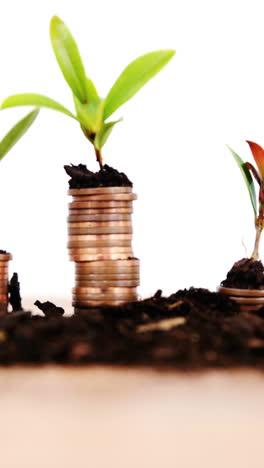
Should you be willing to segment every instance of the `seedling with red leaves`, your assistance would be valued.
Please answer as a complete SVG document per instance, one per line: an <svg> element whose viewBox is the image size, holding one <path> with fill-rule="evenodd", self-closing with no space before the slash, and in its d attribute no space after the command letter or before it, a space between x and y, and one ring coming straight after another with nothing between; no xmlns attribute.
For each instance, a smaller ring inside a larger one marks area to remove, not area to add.
<svg viewBox="0 0 264 468"><path fill-rule="evenodd" d="M249 162L244 162L237 153L236 153L228 146L237 163L242 173L247 187L251 202L254 213L256 233L254 248L251 258L254 260L259 260L259 247L261 235L264 228L264 149L259 145L251 141L247 141L251 150L253 156L256 163L257 168ZM254 181L254 179L259 188L258 201L257 199Z"/></svg>

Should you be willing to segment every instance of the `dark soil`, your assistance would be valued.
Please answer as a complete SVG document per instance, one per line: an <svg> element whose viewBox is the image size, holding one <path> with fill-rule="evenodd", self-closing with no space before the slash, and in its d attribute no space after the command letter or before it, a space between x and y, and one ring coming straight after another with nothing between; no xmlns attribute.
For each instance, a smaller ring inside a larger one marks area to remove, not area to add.
<svg viewBox="0 0 264 468"><path fill-rule="evenodd" d="M249 366L264 369L264 308L255 313L240 313L238 305L220 293L212 293L207 290L192 288L188 290L183 290L164 298L160 290L152 298L118 307L109 307L98 309L80 310L78 314L68 317L62 316L63 310L50 303L37 303L44 312L45 316L36 315L32 316L30 312L12 312L0 319L0 365L25 364L41 364L48 363L84 365L99 364L148 366L162 368L185 369L219 368L237 366Z"/></svg>
<svg viewBox="0 0 264 468"><path fill-rule="evenodd" d="M98 172L93 172L87 169L86 165L80 164L78 166L70 165L65 165L64 168L67 174L71 177L69 181L69 187L72 189L86 188L127 186L132 187L132 183L125 174L120 172L113 168L105 164L102 170L101 168Z"/></svg>
<svg viewBox="0 0 264 468"><path fill-rule="evenodd" d="M247 258L243 258L243 259L235 263L229 272L228 271L227 277L221 284L226 287L234 288L249 289L264 289L264 267L261 261L256 261Z"/></svg>

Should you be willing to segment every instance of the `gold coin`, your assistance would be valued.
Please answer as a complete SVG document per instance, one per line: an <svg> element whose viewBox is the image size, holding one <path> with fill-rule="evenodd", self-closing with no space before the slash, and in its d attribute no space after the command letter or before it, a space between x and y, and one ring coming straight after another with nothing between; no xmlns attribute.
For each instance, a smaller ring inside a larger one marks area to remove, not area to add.
<svg viewBox="0 0 264 468"><path fill-rule="evenodd" d="M131 221L131 216L128 214L93 214L85 215L79 214L81 215L72 215L68 216L67 220L69 223L74 222L100 221Z"/></svg>
<svg viewBox="0 0 264 468"><path fill-rule="evenodd" d="M96 208L120 208L125 207L123 208L128 208L132 207L132 201L97 201L93 200L93 201L78 202L74 202L74 201L69 204L69 208L72 209L84 209L91 208L89 209Z"/></svg>
<svg viewBox="0 0 264 468"><path fill-rule="evenodd" d="M69 228L68 230L68 234L71 235L84 235L93 234L97 235L102 234L129 234L133 232L132 227L100 227L102 228L97 227L95 228Z"/></svg>
<svg viewBox="0 0 264 468"><path fill-rule="evenodd" d="M84 208L78 209L70 209L69 211L69 215L94 215L98 214L102 215L103 214L129 214L133 213L133 208L131 207L125 208L127 207L124 207L120 208L98 208L82 209Z"/></svg>
<svg viewBox="0 0 264 468"><path fill-rule="evenodd" d="M12 255L9 253L5 253L7 254L0 254L0 262L6 262L10 260L12 260Z"/></svg>
<svg viewBox="0 0 264 468"><path fill-rule="evenodd" d="M75 286L76 288L97 287L103 287L101 288L108 287L135 287L139 286L139 281L137 280L128 280L124 281L118 280L96 280L98 281L85 280L83 281L79 280L77 284Z"/></svg>
<svg viewBox="0 0 264 468"><path fill-rule="evenodd" d="M94 269L98 269L111 268L115 269L125 267L131 268L132 267L139 267L139 259L135 258L131 258L131 259L116 261L105 261L103 262L99 261L79 263L76 264L76 268L80 270L87 269L93 270Z"/></svg>
<svg viewBox="0 0 264 468"><path fill-rule="evenodd" d="M72 189L68 190L68 194L73 196L84 195L90 195L106 193L114 193L112 194L119 193L128 193L132 192L132 187L126 186L122 186L118 187L117 186L113 187L98 187L92 188Z"/></svg>
<svg viewBox="0 0 264 468"><path fill-rule="evenodd" d="M127 253L120 253L112 254L108 253L110 254L90 254L70 255L69 257L71 261L78 262L84 262L99 261L112 260L116 260L127 259L128 257Z"/></svg>
<svg viewBox="0 0 264 468"><path fill-rule="evenodd" d="M132 240L132 235L130 234L113 234L91 235L87 234L89 235L71 235L68 237L69 241L83 241L81 240L90 241L106 241L110 240L119 241L128 240Z"/></svg>
<svg viewBox="0 0 264 468"><path fill-rule="evenodd" d="M110 247L130 247L131 250L131 241L115 241L111 240L109 241L73 241L68 243L67 245L68 249L79 248L96 248L103 247L101 248Z"/></svg>
<svg viewBox="0 0 264 468"><path fill-rule="evenodd" d="M130 201L135 200L137 199L137 195L132 193L131 194L127 194L123 193L125 194L101 194L81 196L74 196L73 202L74 201L75 202L96 201Z"/></svg>
<svg viewBox="0 0 264 468"><path fill-rule="evenodd" d="M127 294L136 293L136 288L126 287L109 287L105 288L99 287L82 287L78 288L74 287L71 292L74 294L82 295L81 294L87 295L85 294L110 294L108 295L114 294L118 294L123 295Z"/></svg>
<svg viewBox="0 0 264 468"><path fill-rule="evenodd" d="M218 291L222 293L234 296L241 296L246 297L250 296L257 297L264 297L264 289L260 290L254 289L245 289L231 288L221 287L217 289L219 290Z"/></svg>

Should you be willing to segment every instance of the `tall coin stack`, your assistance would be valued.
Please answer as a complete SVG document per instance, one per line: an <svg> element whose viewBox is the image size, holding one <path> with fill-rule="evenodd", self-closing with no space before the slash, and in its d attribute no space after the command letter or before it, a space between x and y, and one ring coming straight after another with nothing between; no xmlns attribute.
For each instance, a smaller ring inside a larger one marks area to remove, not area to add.
<svg viewBox="0 0 264 468"><path fill-rule="evenodd" d="M12 258L11 254L7 253L0 253L0 316L4 315L7 313L8 303L8 263Z"/></svg>
<svg viewBox="0 0 264 468"><path fill-rule="evenodd" d="M77 313L79 309L108 305L118 305L137 300L137 287L139 283L139 260L134 258L132 247L132 228L131 215L133 211L132 203L137 197L132 191L132 187L97 187L99 188L75 189L69 189L69 195L73 196L73 200L69 205L68 230L68 244L70 259L75 262L76 269L75 280L75 286L73 290L73 305Z"/></svg>

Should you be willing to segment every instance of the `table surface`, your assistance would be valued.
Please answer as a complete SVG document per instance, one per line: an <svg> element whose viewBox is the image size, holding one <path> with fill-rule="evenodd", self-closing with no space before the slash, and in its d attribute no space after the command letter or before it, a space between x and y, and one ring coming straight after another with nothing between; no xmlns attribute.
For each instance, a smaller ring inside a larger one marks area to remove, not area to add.
<svg viewBox="0 0 264 468"><path fill-rule="evenodd" d="M1 452L1 467L33 468L80 468L85 467L94 468L177 467L240 468L263 467L264 401L264 375L250 370L238 371L213 371L201 373L164 373L146 369L134 369L102 367L69 368L46 366L41 368L9 368L0 370Z"/></svg>
<svg viewBox="0 0 264 468"><path fill-rule="evenodd" d="M263 468L264 400L264 373L249 370L223 371L208 371L200 373L159 372L148 369L97 367L84 367L78 368L54 366L0 369L0 439L1 443L0 466L4 468L84 468L183 468L187 467L204 468ZM55 302L70 311L70 304L59 300ZM33 300L29 299L23 303L32 310Z"/></svg>

